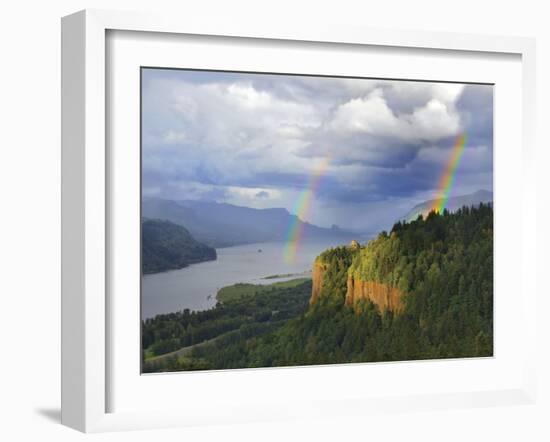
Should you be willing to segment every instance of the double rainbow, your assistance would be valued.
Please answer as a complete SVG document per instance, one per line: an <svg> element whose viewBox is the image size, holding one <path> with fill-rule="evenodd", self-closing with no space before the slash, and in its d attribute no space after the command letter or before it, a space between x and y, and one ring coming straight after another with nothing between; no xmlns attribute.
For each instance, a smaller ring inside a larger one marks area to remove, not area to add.
<svg viewBox="0 0 550 442"><path fill-rule="evenodd" d="M295 216L292 219L287 232L286 240L284 250L284 261L289 264L295 262L300 244L303 238L304 224L308 216L314 194L317 190L322 177L328 168L329 160L325 158L317 164L309 178L306 186L302 191L297 199L292 212Z"/></svg>
<svg viewBox="0 0 550 442"><path fill-rule="evenodd" d="M434 201L429 211L434 211L438 213L442 213L446 207L449 197L450 191L453 185L456 175L456 171L464 152L467 139L466 134L462 134L457 137L448 162L439 182L438 189L438 196Z"/></svg>

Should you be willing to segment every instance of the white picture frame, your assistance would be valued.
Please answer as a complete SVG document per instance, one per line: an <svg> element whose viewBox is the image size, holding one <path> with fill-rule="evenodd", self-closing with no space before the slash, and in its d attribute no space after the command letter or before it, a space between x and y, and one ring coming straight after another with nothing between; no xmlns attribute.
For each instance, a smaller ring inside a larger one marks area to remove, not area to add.
<svg viewBox="0 0 550 442"><path fill-rule="evenodd" d="M112 232L107 223L112 206L109 183L106 122L109 117L106 70L108 54L106 36L109 31L153 32L169 35L217 36L223 38L267 39L277 41L360 46L365 45L382 48L427 49L446 51L466 51L477 54L510 54L521 58L521 160L521 238L519 248L521 255L521 305L536 304L535 267L527 258L536 256L534 171L535 42L527 38L365 29L309 24L300 28L282 25L216 23L189 18L157 16L109 11L87 10L62 18L62 349L62 424L86 432L208 424L212 420L219 422L243 422L292 417L326 416L341 413L363 414L376 410L392 411L419 409L469 407L534 402L536 395L534 338L528 342L521 361L523 372L521 384L498 389L464 391L460 393L437 391L426 394L343 397L333 396L313 401L309 410L277 404L260 409L244 399L234 409L239 415L221 414L214 419L202 414L199 407L196 413L176 409L166 410L112 411L109 406L111 352L108 337L112 319L109 307L109 246ZM527 337L534 337L536 324L524 317L521 324ZM271 374L263 372L264 381Z"/></svg>

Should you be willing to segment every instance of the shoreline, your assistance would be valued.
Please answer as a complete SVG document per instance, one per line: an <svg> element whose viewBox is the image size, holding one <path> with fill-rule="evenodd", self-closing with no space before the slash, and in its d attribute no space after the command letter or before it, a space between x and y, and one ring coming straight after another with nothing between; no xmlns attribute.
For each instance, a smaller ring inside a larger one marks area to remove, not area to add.
<svg viewBox="0 0 550 442"><path fill-rule="evenodd" d="M312 271L310 270L304 270L306 271L296 273L278 274L270 275L263 277L262 277L258 279L264 280L281 279L295 277L293 276L300 277L304 277L307 275L312 273Z"/></svg>
<svg viewBox="0 0 550 442"><path fill-rule="evenodd" d="M273 288L291 287L302 283L308 280L311 280L311 277L300 277L282 281L276 281L270 284L262 284L244 283L240 282L223 287L219 289L215 296L216 301L220 303L229 302L236 298L232 291L239 290L239 298L250 296L254 296L258 292L264 291ZM226 297L225 301L219 297L221 293L222 298Z"/></svg>
<svg viewBox="0 0 550 442"><path fill-rule="evenodd" d="M282 243L256 243L248 245L218 249L217 259L197 263L187 267L160 272L143 274L141 278L142 321L158 316L184 310L197 311L207 310L215 306L217 292L222 288L239 282L252 284L265 285L302 277L311 277L310 266L317 255L328 248L338 246L340 243L322 242L305 242L295 262L290 263L284 262L283 247ZM261 248L263 253L256 252Z"/></svg>
<svg viewBox="0 0 550 442"><path fill-rule="evenodd" d="M245 287L249 289L253 288L257 290L279 286L297 281L304 282L312 279L310 274L308 277L298 272L297 278L287 279L280 281L274 281L268 284L259 284L244 282L239 282L222 287L214 294L208 296L209 299L216 299L216 304L206 309L189 309L190 312L208 311L216 308L217 304L223 302L218 297L221 291L235 287ZM141 319L144 321L152 319L158 316L170 315L185 310L185 309L170 311L172 312L161 313Z"/></svg>
<svg viewBox="0 0 550 442"><path fill-rule="evenodd" d="M211 259L197 260L190 262L183 266L179 267L171 268L159 271L153 272L141 272L141 276L142 278L146 276L153 275L155 275L165 273L173 271L176 271L187 268L193 265L208 262L216 261L219 258L216 256L216 257Z"/></svg>

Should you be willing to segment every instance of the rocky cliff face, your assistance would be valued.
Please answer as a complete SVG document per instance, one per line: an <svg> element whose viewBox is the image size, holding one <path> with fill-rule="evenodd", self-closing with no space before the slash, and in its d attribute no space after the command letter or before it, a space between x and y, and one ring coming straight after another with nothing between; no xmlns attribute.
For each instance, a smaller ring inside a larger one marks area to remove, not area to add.
<svg viewBox="0 0 550 442"><path fill-rule="evenodd" d="M399 313L403 311L404 306L403 301L403 293L398 289L390 286L386 284L373 281L363 281L349 276L347 282L347 291L345 301L346 305L352 306L358 301L362 299L367 299L374 303L379 308L382 313L385 310L389 310L395 313Z"/></svg>
<svg viewBox="0 0 550 442"><path fill-rule="evenodd" d="M347 281L347 290L345 298L346 305L352 306L361 299L368 299L378 307L380 311L389 310L395 313L400 313L404 310L403 294L399 289L392 287L387 284L374 281L364 281L348 276ZM323 286L323 279L329 265L317 260L313 263L312 274L312 292L309 303L310 305L314 305L319 299Z"/></svg>
<svg viewBox="0 0 550 442"><path fill-rule="evenodd" d="M361 259L360 253L360 244L356 241L352 241L349 245L328 250L315 259L313 264L312 273L312 291L309 303L311 306L317 303L321 296L330 296L349 306L353 306L362 299L368 300L377 306L381 313L387 309L397 314L404 310L403 294L400 290L385 283L369 280L361 280L353 270L354 266L354 260ZM331 289L323 291L325 285Z"/></svg>
<svg viewBox="0 0 550 442"><path fill-rule="evenodd" d="M309 302L311 306L316 303L319 298L323 283L323 277L326 270L326 265L318 260L316 260L313 265L312 272L312 292L311 297Z"/></svg>

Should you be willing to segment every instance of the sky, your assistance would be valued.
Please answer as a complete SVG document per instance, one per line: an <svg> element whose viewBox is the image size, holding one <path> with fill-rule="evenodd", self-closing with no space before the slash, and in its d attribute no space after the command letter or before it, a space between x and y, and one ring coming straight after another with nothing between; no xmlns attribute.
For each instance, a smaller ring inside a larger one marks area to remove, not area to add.
<svg viewBox="0 0 550 442"><path fill-rule="evenodd" d="M142 196L179 200L207 200L258 208L284 207L292 212L303 191L316 175L316 188L311 200L311 207L303 220L322 226L337 226L370 233L386 228L420 202L438 197L438 183L450 158L457 136L466 133L468 141L458 167L450 196L463 195L482 189L493 191L493 87L489 85L278 75L155 69L142 69Z"/></svg>

